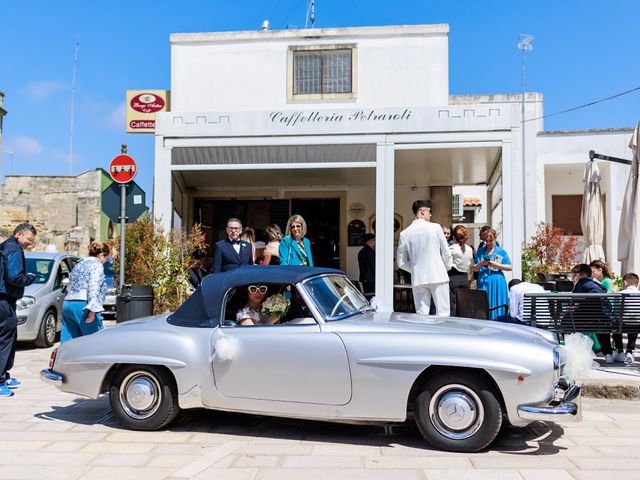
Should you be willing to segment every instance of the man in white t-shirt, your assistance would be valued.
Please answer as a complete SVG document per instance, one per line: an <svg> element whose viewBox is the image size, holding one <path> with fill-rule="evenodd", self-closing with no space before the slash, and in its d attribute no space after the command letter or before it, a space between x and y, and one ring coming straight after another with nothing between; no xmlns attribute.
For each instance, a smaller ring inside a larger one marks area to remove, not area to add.
<svg viewBox="0 0 640 480"><path fill-rule="evenodd" d="M543 287L537 284L523 281L519 279L513 279L508 283L509 291L510 315L513 320L518 320L513 323L523 323L524 296L527 293L541 293L545 291Z"/></svg>

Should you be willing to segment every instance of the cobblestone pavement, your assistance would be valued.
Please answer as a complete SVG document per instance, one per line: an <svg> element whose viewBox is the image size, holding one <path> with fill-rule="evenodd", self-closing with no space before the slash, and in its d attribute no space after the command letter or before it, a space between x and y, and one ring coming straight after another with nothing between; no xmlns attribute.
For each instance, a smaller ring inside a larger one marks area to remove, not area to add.
<svg viewBox="0 0 640 480"><path fill-rule="evenodd" d="M383 428L329 424L223 413L200 410L182 413L167 431L139 432L123 430L111 417L107 397L91 400L64 393L39 381L39 371L47 365L50 350L20 346L13 374L24 382L12 398L0 398L0 479L110 479L124 480L169 479L281 480L296 479L395 479L451 480L462 479L528 479L532 480L593 479L601 480L612 474L624 480L640 479L637 459L640 452L640 401L583 399L584 422L562 427L537 423L525 429L505 428L490 449L476 454L458 454L435 451L425 446L414 429L402 425L389 431Z"/></svg>

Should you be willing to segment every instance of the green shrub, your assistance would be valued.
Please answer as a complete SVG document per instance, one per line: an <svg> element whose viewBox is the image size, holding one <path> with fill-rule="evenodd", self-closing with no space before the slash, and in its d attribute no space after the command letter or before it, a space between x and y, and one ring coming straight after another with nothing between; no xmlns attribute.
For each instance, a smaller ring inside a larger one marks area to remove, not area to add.
<svg viewBox="0 0 640 480"><path fill-rule="evenodd" d="M192 261L191 254L196 248L204 248L201 232L200 225L196 224L188 234L182 229L172 229L166 234L158 221L144 219L126 225L125 250L125 284L144 285L152 285L154 292L154 314L171 312L181 305L188 295L190 284L188 278L188 270ZM114 267L118 273L120 266L118 255L114 260ZM118 238L117 248L120 244Z"/></svg>

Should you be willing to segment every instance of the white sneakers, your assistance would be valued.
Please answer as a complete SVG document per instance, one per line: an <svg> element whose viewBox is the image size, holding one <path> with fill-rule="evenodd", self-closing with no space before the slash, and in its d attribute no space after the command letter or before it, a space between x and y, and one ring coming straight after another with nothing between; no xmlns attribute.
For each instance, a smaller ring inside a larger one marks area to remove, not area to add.
<svg viewBox="0 0 640 480"><path fill-rule="evenodd" d="M634 358L633 353L629 352L616 352L612 354L605 354L605 364L612 364L616 362L620 362L629 364L634 362Z"/></svg>

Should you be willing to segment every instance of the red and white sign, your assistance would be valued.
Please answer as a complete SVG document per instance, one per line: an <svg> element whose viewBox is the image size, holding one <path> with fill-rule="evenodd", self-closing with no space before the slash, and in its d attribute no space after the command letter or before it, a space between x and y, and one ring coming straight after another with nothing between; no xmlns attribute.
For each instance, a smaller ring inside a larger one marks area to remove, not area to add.
<svg viewBox="0 0 640 480"><path fill-rule="evenodd" d="M115 157L111 162L109 168L109 174L114 181L121 184L130 182L135 176L137 172L137 166L135 161L130 155L122 154Z"/></svg>
<svg viewBox="0 0 640 480"><path fill-rule="evenodd" d="M145 93L134 96L131 100L130 103L131 108L136 111L142 113L154 113L163 110L165 106L165 102L163 98L159 96L155 95L151 93Z"/></svg>
<svg viewBox="0 0 640 480"><path fill-rule="evenodd" d="M169 110L169 91L165 90L128 90L126 93L126 133L155 133L156 114L160 112L164 112Z"/></svg>

